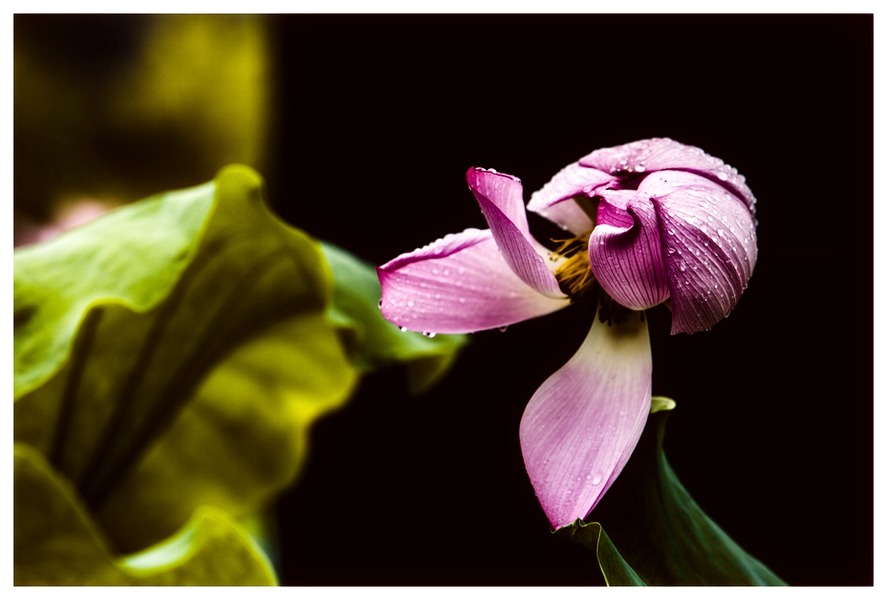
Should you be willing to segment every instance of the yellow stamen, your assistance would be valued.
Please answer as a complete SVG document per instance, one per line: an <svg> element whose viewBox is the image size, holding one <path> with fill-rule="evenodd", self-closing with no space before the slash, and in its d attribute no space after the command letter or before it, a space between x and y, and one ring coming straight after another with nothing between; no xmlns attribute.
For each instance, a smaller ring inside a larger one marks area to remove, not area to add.
<svg viewBox="0 0 887 600"><path fill-rule="evenodd" d="M565 240L558 240L560 246L552 252L551 259L559 263L555 269L555 275L563 291L569 295L575 297L586 291L591 287L595 280L590 267L587 249L589 234Z"/></svg>

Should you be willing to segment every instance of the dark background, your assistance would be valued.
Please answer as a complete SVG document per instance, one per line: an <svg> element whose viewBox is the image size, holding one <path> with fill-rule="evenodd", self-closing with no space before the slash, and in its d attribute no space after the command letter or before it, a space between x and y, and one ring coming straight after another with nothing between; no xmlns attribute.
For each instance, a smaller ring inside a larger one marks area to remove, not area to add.
<svg viewBox="0 0 887 600"><path fill-rule="evenodd" d="M873 17L869 15L280 15L267 18L274 58L275 105L270 157L262 167L271 204L288 222L378 264L451 232L485 225L464 177L469 166L491 167L522 178L527 199L559 170L595 149L660 135L694 145L740 169L758 199L758 262L750 284L731 316L706 334L669 336L669 313L661 307L650 312L654 367L653 393L677 400L665 440L670 463L696 500L735 540L792 585L871 585L873 576L873 87ZM321 421L314 431L310 458L300 481L277 503L283 583L297 585L582 585L602 583L592 551L553 535L524 472L518 441L519 417L536 388L579 347L591 317L575 308L500 331L476 333L448 378L424 396L409 396L401 373L393 369L366 378L348 408ZM86 77L130 52L140 33L140 17L18 17L15 36L61 52ZM152 192L208 181L221 164L190 171L147 146L120 153L120 139L85 151L124 173L158 162ZM27 211L38 183L63 176L46 169L48 148L16 136L16 210Z"/></svg>
<svg viewBox="0 0 887 600"><path fill-rule="evenodd" d="M665 308L651 313L655 393L676 399L665 445L674 469L701 506L739 543L792 585L872 584L872 561L872 47L872 16L642 16L560 15L380 16L291 16L275 20L284 79L277 163L268 194L287 220L379 264L451 232L485 224L463 176L470 166L495 168L522 178L527 198L561 168L597 148L660 135L698 146L741 170L758 199L759 258L751 283L731 316L706 334L671 336ZM523 469L517 434L522 410L537 386L572 354L587 331L588 315L566 311L500 332L477 333L448 380L418 399L399 392L394 375L371 377L347 409L319 424L302 482L280 502L285 577L295 584L412 584L581 585L600 581L593 553L552 535Z"/></svg>

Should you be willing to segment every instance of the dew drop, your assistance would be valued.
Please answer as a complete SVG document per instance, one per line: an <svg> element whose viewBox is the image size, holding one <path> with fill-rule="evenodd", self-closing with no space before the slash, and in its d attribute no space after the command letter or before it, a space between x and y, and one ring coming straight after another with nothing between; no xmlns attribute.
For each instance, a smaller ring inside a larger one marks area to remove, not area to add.
<svg viewBox="0 0 887 600"><path fill-rule="evenodd" d="M406 332L409 330L406 327L402 326L399 328L401 332Z"/></svg>
<svg viewBox="0 0 887 600"><path fill-rule="evenodd" d="M436 336L436 333L428 331L427 332L423 332L423 334L425 337L432 338Z"/></svg>
<svg viewBox="0 0 887 600"><path fill-rule="evenodd" d="M600 484L602 480L601 476L599 475L595 475L591 482L592 484L596 486Z"/></svg>
<svg viewBox="0 0 887 600"><path fill-rule="evenodd" d="M645 172L646 168L645 164L641 163L639 163L634 167L634 171L638 173L642 173Z"/></svg>
<svg viewBox="0 0 887 600"><path fill-rule="evenodd" d="M383 306L383 301L380 299L378 303L378 307L380 310Z"/></svg>
<svg viewBox="0 0 887 600"><path fill-rule="evenodd" d="M506 326L502 326L498 328L498 331L503 332L503 333L507 331L508 327L507 324Z"/></svg>

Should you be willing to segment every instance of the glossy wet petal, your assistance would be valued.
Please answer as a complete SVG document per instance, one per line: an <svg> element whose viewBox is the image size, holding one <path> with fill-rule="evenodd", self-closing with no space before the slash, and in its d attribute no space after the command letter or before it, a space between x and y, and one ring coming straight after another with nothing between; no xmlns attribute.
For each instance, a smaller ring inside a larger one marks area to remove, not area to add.
<svg viewBox="0 0 887 600"><path fill-rule="evenodd" d="M579 164L609 173L621 173L640 174L663 170L679 170L695 173L726 188L744 201L748 209L754 214L755 198L745 182L745 178L734 168L726 164L722 160L707 154L700 148L686 145L667 138L653 138L630 143L619 146L599 149L579 160Z"/></svg>
<svg viewBox="0 0 887 600"><path fill-rule="evenodd" d="M573 163L560 171L538 191L532 194L527 209L546 218L577 235L581 235L591 230L593 223L591 217L572 199L577 196L592 197L598 189L616 181L616 177L598 169Z"/></svg>
<svg viewBox="0 0 887 600"><path fill-rule="evenodd" d="M440 333L465 333L505 326L555 311L569 304L568 299L554 299L541 295L516 276L505 262L489 230L470 229L458 234L452 234L418 250L401 255L377 269L382 288L381 310L385 318L401 327L414 331Z"/></svg>
<svg viewBox="0 0 887 600"><path fill-rule="evenodd" d="M612 484L628 460L640 436L650 410L652 363L647 325L641 313L631 313L628 321L617 325L609 325L596 319L581 347L567 363L542 384L526 408L520 427L521 446L527 471L543 509L554 527L559 528L586 517Z"/></svg>
<svg viewBox="0 0 887 600"><path fill-rule="evenodd" d="M692 333L708 329L729 314L736 305L752 274L757 258L756 236L754 219L744 203L724 188L689 174L657 174L668 181L659 182L653 177L641 189L666 194L652 198L659 217L661 235L664 241L666 268L672 302L672 333Z"/></svg>
<svg viewBox="0 0 887 600"><path fill-rule="evenodd" d="M620 304L634 310L641 310L655 306L665 301L669 296L669 289L655 208L648 198L639 196L634 190L603 191L597 213L598 223L589 240L589 259L593 273L605 292Z"/></svg>
<svg viewBox="0 0 887 600"><path fill-rule="evenodd" d="M519 180L512 176L488 170L472 168L467 173L468 184L476 198L502 255L511 270L527 284L541 294L554 298L564 298L557 281L543 254L547 254L546 250L534 240L530 233L523 203L523 189Z"/></svg>

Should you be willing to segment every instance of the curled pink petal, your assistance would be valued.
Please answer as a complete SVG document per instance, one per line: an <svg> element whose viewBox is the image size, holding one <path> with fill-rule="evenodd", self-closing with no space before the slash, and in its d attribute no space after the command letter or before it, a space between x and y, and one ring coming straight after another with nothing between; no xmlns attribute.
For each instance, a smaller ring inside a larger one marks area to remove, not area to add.
<svg viewBox="0 0 887 600"><path fill-rule="evenodd" d="M634 190L602 191L597 215L598 223L590 237L588 251L591 268L597 280L606 293L620 304L635 311L654 307L669 298L668 281L655 208L648 198L640 197Z"/></svg>
<svg viewBox="0 0 887 600"><path fill-rule="evenodd" d="M626 323L609 325L596 318L583 344L569 361L542 384L526 408L520 425L520 441L527 471L538 498L553 527L561 528L587 516L612 484L627 462L640 436L650 410L652 363L648 330L642 313L631 313Z"/></svg>
<svg viewBox="0 0 887 600"><path fill-rule="evenodd" d="M756 262L757 252L754 218L741 200L723 188L701 177L686 173L662 172L644 182L639 190L663 195L651 198L658 214L672 304L672 333L692 333L708 329L728 315L736 305L752 274Z"/></svg>
<svg viewBox="0 0 887 600"><path fill-rule="evenodd" d="M541 253L545 251L531 236L523 203L523 190L520 181L512 176L488 170L473 168L467 172L468 184L475 196L486 219L498 247L510 269L527 284L539 293L552 298L565 298L553 273Z"/></svg>
<svg viewBox="0 0 887 600"><path fill-rule="evenodd" d="M614 174L621 173L638 175L663 170L675 170L688 171L702 176L726 188L744 201L749 211L754 214L756 199L746 184L744 177L720 159L709 155L699 148L682 144L667 138L653 138L630 143L619 146L599 149L581 159L578 164Z"/></svg>
<svg viewBox="0 0 887 600"><path fill-rule="evenodd" d="M466 333L505 326L556 311L570 303L566 298L554 299L540 294L515 275L505 262L489 230L469 229L459 234L451 234L429 245L398 257L377 269L382 289L381 311L384 317L399 326L414 331L434 333Z"/></svg>
<svg viewBox="0 0 887 600"><path fill-rule="evenodd" d="M577 196L593 196L597 190L617 180L615 176L603 171L576 163L572 163L560 171L538 191L532 194L526 209L545 217L578 236L591 230L593 223L588 214L572 199Z"/></svg>

